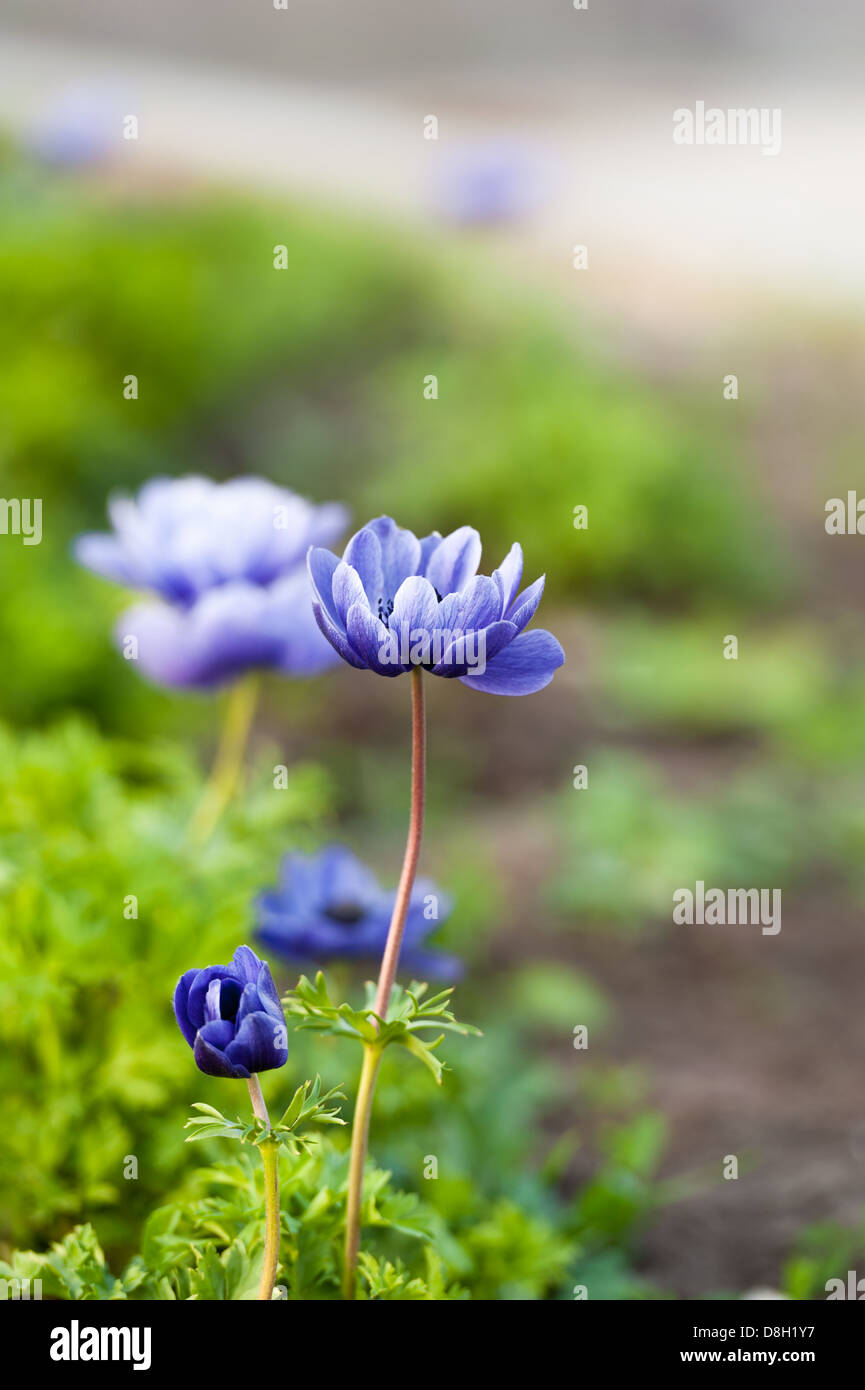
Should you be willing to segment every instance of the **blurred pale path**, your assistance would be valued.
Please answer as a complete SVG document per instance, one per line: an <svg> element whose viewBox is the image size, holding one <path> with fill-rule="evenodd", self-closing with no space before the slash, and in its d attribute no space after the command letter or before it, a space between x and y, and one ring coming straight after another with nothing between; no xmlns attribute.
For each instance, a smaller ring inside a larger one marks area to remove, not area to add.
<svg viewBox="0 0 865 1390"><path fill-rule="evenodd" d="M136 173L173 170L313 196L414 222L433 232L446 218L437 189L465 150L502 152L537 183L537 194L492 237L496 253L516 255L526 275L567 274L570 291L650 322L746 321L768 298L849 309L865 299L865 264L861 252L865 195L857 170L865 133L865 100L850 61L865 19L857 6L838 3L791 20L780 4L695 6L672 0L647 10L635 3L577 13L563 3L440 5L408 16L391 0L363 10L331 1L308 6L290 0L290 12L193 2L178 13L168 0L142 7L87 0L68 13L60 3L44 3L33 16L19 0L6 0L6 19L21 26L0 37L0 122L26 135L76 95L100 93L116 106L114 159ZM778 157L765 157L757 147L679 147L672 142L672 112L700 100L708 105L781 108L783 144ZM140 118L139 142L120 139L120 117L130 111ZM439 140L423 140L422 119L431 112L440 120ZM588 246L589 273L572 270L573 245Z"/></svg>

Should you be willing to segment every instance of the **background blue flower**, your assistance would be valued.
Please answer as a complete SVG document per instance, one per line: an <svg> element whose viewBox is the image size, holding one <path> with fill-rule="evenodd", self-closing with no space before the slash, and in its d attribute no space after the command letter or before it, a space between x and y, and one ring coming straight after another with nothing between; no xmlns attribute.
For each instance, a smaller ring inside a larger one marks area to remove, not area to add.
<svg viewBox="0 0 865 1390"><path fill-rule="evenodd" d="M257 938L292 964L314 968L336 959L377 961L383 953L395 899L395 889L383 889L374 874L347 848L333 845L314 855L288 854L281 863L279 888L262 893L256 902ZM451 902L427 880L416 880L410 900L399 962L401 969L447 981L458 978L463 969L456 957L423 948L426 937L451 913ZM437 917L428 916L434 903Z"/></svg>
<svg viewBox="0 0 865 1390"><path fill-rule="evenodd" d="M479 533L466 525L444 538L435 532L421 540L383 515L352 536L341 559L325 548L313 547L307 560L314 590L314 610L320 629L347 663L392 678L420 665L439 677L458 678L473 689L507 695L529 694L546 687L565 655L557 639L544 630L525 631L543 595L543 576L519 593L523 564L522 548L515 543L499 568L489 577L476 574L482 553Z"/></svg>
<svg viewBox="0 0 865 1390"><path fill-rule="evenodd" d="M75 555L85 567L128 587L151 591L159 597L132 607L117 622L115 637L121 648L131 636L137 641L137 662L148 677L162 685L207 688L233 679L254 668L265 667L296 675L314 675L332 663L331 653L314 624L304 560L309 545L333 540L346 525L347 512L337 504L318 506L261 478L248 477L221 483L191 475L180 479L154 478L142 488L137 498L117 497L108 504L113 533L87 533L75 543Z"/></svg>
<svg viewBox="0 0 865 1390"><path fill-rule="evenodd" d="M179 1027L193 1050L196 1066L207 1075L245 1079L255 1073L280 1067L287 1060L287 1033L284 1015L268 964L260 959L247 945L239 946L229 964L188 970L179 980L174 993L174 1009Z"/></svg>

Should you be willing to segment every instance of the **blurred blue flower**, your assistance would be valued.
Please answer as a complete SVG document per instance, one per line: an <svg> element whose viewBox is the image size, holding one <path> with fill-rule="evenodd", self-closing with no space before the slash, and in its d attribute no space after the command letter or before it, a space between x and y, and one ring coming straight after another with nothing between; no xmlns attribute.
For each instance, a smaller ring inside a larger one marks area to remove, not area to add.
<svg viewBox="0 0 865 1390"><path fill-rule="evenodd" d="M287 1033L284 1015L268 964L260 959L247 945L236 950L230 964L188 970L179 980L174 993L174 1011L181 1031L193 1051L197 1067L207 1075L245 1079L255 1073L280 1067L287 1060Z"/></svg>
<svg viewBox="0 0 865 1390"><path fill-rule="evenodd" d="M130 100L129 91L125 96L112 84L76 84L65 88L30 118L25 128L25 142L35 155L48 164L73 167L97 163L118 152L122 144L122 121ZM132 110L137 109L133 99Z"/></svg>
<svg viewBox="0 0 865 1390"><path fill-rule="evenodd" d="M434 186L436 208L450 220L462 225L492 225L512 222L531 214L543 200L549 178L546 152L525 144L485 141L450 149L443 147Z"/></svg>
<svg viewBox="0 0 865 1390"><path fill-rule="evenodd" d="M523 632L538 607L544 586L543 577L518 594L523 565L522 549L516 543L491 577L476 574L482 552L479 533L465 525L443 539L437 532L421 540L388 517L379 517L357 532L348 543L342 560L325 548L312 547L308 559L317 622L337 652L352 666L393 678L418 665L438 676L460 679L473 689L507 695L531 694L547 685L565 657L559 642L545 630Z"/></svg>
<svg viewBox="0 0 865 1390"><path fill-rule="evenodd" d="M281 863L279 888L262 893L256 901L257 937L262 943L294 965L316 967L337 959L377 961L383 954L396 893L381 887L373 872L344 847L333 846L313 855L288 854ZM447 981L458 978L463 969L456 957L424 949L425 939L451 911L451 904L426 880L415 881L408 908L399 964L405 970Z"/></svg>
<svg viewBox="0 0 865 1390"><path fill-rule="evenodd" d="M138 604L121 616L114 636L125 652L130 638L136 639L134 655L147 677L167 686L208 688L233 679L254 668L266 667L294 675L313 675L332 664L332 657L314 622L304 558L311 544L333 540L344 528L348 513L338 504L318 506L261 478L245 477L218 484L205 477L191 476L176 479L157 477L146 483L135 500L127 496L112 499L108 507L114 533L90 533L77 539L75 557L89 569L128 587L153 591L159 599Z"/></svg>

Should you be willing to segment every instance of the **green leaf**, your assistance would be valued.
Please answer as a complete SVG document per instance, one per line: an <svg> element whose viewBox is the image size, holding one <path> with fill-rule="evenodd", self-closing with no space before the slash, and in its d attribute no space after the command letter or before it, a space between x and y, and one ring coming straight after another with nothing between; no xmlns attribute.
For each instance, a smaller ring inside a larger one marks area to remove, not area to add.
<svg viewBox="0 0 865 1390"><path fill-rule="evenodd" d="M394 1038L394 1041L405 1047L429 1069L437 1083L441 1085L442 1074L444 1069L442 1062L434 1054L432 1049L440 1044L443 1039L443 1035L431 1044L424 1043L414 1033L406 1032Z"/></svg>
<svg viewBox="0 0 865 1390"><path fill-rule="evenodd" d="M337 1036L354 1038L366 1045L383 1049L394 1043L405 1047L423 1062L440 1083L443 1065L430 1054L441 1042L444 1031L463 1035L479 1035L481 1030L457 1020L449 1008L452 992L449 987L426 1000L426 984L414 981L408 989L393 989L386 1020L380 1017L374 1008L375 986L367 981L365 1007L358 1010L345 1003L338 1006L331 1001L323 975L320 971L313 986L306 977L301 977L296 988L285 996L283 1003L287 1011L299 1018L298 1029L311 1028ZM433 1043L423 1043L415 1035L426 1029L435 1029L439 1035Z"/></svg>

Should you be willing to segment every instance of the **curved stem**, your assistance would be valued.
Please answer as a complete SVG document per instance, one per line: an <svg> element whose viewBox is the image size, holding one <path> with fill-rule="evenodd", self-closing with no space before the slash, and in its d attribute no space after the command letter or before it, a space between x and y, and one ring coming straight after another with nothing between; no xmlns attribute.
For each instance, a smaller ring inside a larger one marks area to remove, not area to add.
<svg viewBox="0 0 865 1390"><path fill-rule="evenodd" d="M385 1020L396 974L406 917L419 859L423 829L426 773L426 729L422 669L417 667L412 670L412 774L410 822L403 864L379 975L374 1008L380 1018ZM356 1269L360 1243L362 1188L374 1091L382 1049L374 1044L366 1044L353 1123L347 1199L343 1297L352 1300L355 1295Z"/></svg>
<svg viewBox="0 0 865 1390"><path fill-rule="evenodd" d="M278 1177L278 1145L271 1140L266 1140L260 1146L264 1171L265 1201L265 1245L264 1260L258 1296L259 1301L271 1301L278 1262L280 1225ZM252 1074L248 1080L248 1085L254 1114L270 1128L269 1118L257 1074Z"/></svg>
<svg viewBox="0 0 865 1390"><path fill-rule="evenodd" d="M419 859L423 829L426 773L426 738L424 692L421 667L414 667L411 674L412 690L412 776L410 822L402 869L385 949L381 964L375 1002L375 1011L382 1019L386 1017L392 989L396 974L406 917Z"/></svg>
<svg viewBox="0 0 865 1390"><path fill-rule="evenodd" d="M239 780L258 697L258 678L253 675L238 681L229 693L219 744L212 769L188 828L188 839L199 848L207 841L235 791Z"/></svg>

